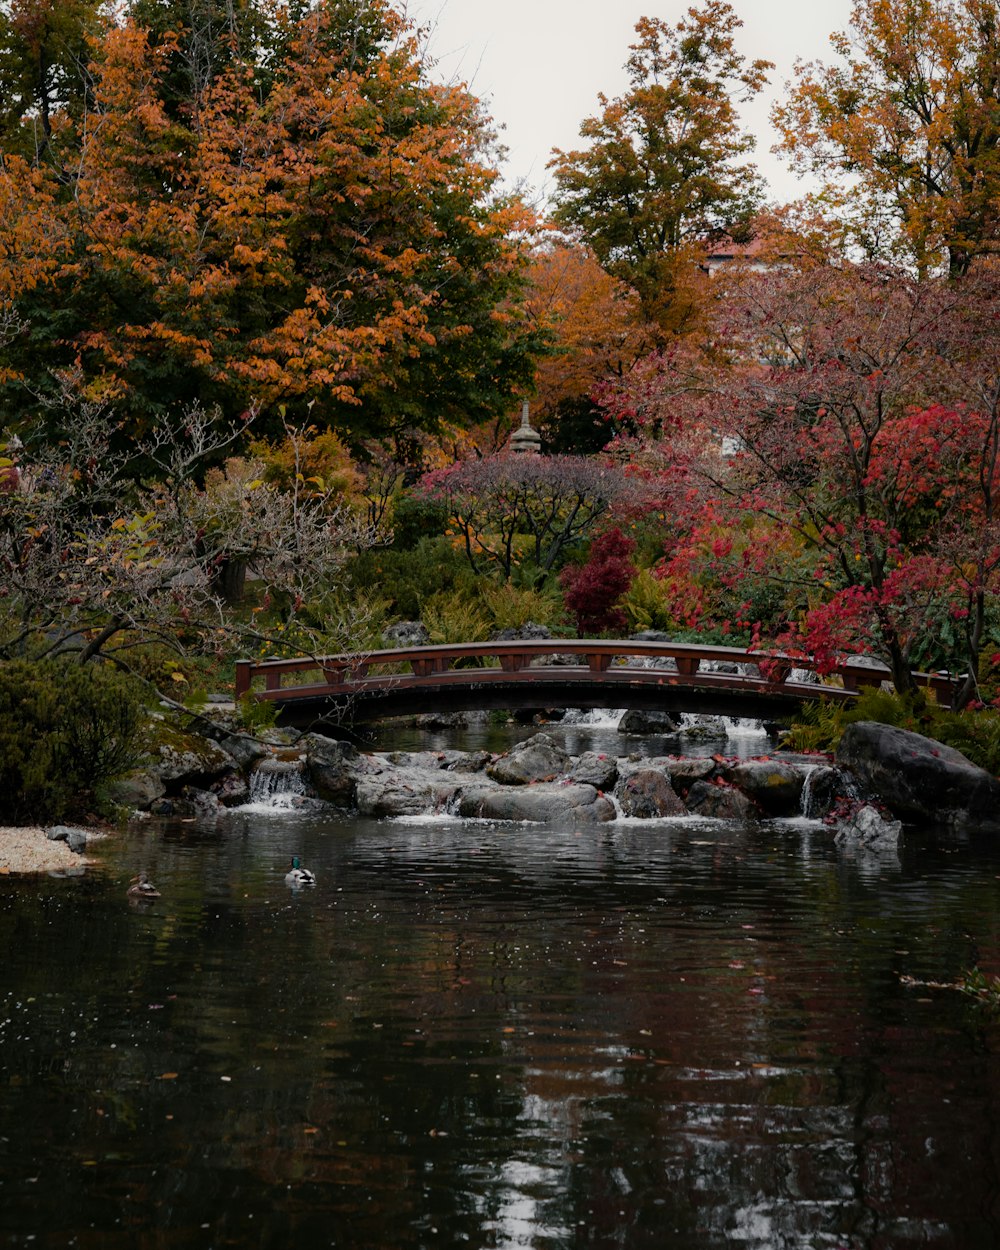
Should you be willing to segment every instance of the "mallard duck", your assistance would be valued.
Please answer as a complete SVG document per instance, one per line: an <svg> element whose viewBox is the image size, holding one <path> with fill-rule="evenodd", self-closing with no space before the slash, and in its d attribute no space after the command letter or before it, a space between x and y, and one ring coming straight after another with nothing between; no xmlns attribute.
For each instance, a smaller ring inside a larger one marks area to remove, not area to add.
<svg viewBox="0 0 1000 1250"><path fill-rule="evenodd" d="M294 856L291 861L291 866L285 877L285 883L291 886L314 885L316 881L315 875L309 870L302 867L298 856Z"/></svg>
<svg viewBox="0 0 1000 1250"><path fill-rule="evenodd" d="M148 879L144 872L131 879L127 893L130 898L137 899L150 899L160 897L160 893Z"/></svg>

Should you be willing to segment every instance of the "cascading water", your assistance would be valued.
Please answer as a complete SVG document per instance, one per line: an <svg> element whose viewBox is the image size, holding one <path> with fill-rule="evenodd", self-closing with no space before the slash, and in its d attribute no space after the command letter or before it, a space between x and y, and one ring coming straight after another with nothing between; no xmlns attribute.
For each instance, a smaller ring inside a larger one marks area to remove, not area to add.
<svg viewBox="0 0 1000 1250"><path fill-rule="evenodd" d="M267 757L259 762L248 778L249 786L249 797L247 803L237 810L274 812L285 810L297 810L308 803L307 791L302 760Z"/></svg>
<svg viewBox="0 0 1000 1250"><path fill-rule="evenodd" d="M616 729L625 709L598 709L568 709L558 725L570 727L581 727L601 729Z"/></svg>
<svg viewBox="0 0 1000 1250"><path fill-rule="evenodd" d="M800 799L800 812L803 817L813 819L830 808L831 797L840 797L856 800L862 797L860 788L852 775L829 765L818 764L807 767Z"/></svg>

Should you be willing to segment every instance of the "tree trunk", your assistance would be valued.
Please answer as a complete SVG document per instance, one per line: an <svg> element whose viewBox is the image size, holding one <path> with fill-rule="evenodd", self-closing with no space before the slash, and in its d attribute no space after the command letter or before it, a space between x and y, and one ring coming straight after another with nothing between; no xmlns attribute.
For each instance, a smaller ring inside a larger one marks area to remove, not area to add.
<svg viewBox="0 0 1000 1250"><path fill-rule="evenodd" d="M213 590L230 606L238 606L244 601L247 560L241 557L225 557L213 575Z"/></svg>

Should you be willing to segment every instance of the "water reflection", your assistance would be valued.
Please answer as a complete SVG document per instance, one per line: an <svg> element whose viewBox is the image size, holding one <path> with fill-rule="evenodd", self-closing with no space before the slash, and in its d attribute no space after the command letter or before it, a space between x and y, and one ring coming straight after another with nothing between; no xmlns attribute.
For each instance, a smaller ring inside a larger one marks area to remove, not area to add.
<svg viewBox="0 0 1000 1250"><path fill-rule="evenodd" d="M894 862L843 857L815 825L791 821L744 829L706 821L629 821L579 832L443 820L377 822L247 812L215 825L151 823L102 848L103 868L80 880L0 880L0 935L6 955L0 1002L0 1235L8 1245L190 1246L547 1247L983 1247L1000 1244L996 1166L996 1027L959 994L903 986L899 974L946 982L972 963L999 972L997 852L910 837ZM142 909L129 908L124 886L145 870L163 895ZM315 890L292 892L283 883L292 854L317 872Z"/></svg>

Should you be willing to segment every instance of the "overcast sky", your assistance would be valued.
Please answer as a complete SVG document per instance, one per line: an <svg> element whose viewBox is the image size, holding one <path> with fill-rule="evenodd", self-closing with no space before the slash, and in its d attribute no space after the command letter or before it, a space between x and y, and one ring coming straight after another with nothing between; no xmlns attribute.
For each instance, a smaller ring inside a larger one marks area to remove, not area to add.
<svg viewBox="0 0 1000 1250"><path fill-rule="evenodd" d="M465 80L474 94L487 102L509 152L507 174L510 182L523 177L537 191L552 187L545 166L553 147L571 149L579 146L579 126L584 118L597 112L597 92L615 97L628 87L624 68L637 19L646 14L676 23L689 7L689 0L404 0L409 15L418 25L430 27L429 50L439 63L434 74L443 80ZM776 138L767 120L771 102L781 95L797 58L832 60L829 33L847 28L851 0L731 0L744 25L738 33L738 48L749 61L759 57L776 62L770 89L745 114L746 125L758 137L755 159L777 203L802 195L803 185L769 150Z"/></svg>

